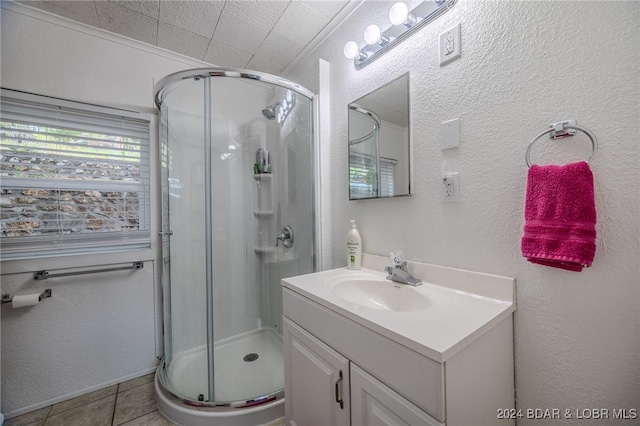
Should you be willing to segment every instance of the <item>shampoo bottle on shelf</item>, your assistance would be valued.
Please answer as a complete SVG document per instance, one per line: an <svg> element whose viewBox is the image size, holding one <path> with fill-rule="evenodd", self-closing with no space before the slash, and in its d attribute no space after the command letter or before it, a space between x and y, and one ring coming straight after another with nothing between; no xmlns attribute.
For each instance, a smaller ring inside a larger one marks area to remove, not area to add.
<svg viewBox="0 0 640 426"><path fill-rule="evenodd" d="M357 270L361 268L362 252L362 241L359 233L356 227L356 221L351 219L351 227L347 235L347 255L348 263L347 265L348 269L352 269Z"/></svg>

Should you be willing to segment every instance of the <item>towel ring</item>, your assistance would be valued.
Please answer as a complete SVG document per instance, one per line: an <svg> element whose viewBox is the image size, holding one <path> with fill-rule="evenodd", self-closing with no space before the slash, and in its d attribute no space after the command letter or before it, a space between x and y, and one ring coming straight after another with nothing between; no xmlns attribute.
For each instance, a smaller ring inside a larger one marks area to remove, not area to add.
<svg viewBox="0 0 640 426"><path fill-rule="evenodd" d="M530 154L533 146L537 140L548 133L557 132L558 134L557 138L569 136L573 136L573 134L567 133L566 130L569 129L578 130L584 133L590 138L592 146L592 152L590 157L588 158L587 163L593 159L597 152L598 148L598 144L596 136L588 129L574 125L575 121L569 125L567 121L552 124L549 129L542 132L535 136L528 146L525 157L525 160L528 167L531 167Z"/></svg>

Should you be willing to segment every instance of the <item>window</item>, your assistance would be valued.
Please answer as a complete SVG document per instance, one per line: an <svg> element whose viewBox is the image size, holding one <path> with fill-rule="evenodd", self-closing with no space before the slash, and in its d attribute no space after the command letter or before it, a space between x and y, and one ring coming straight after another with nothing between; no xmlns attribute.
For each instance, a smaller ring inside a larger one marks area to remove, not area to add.
<svg viewBox="0 0 640 426"><path fill-rule="evenodd" d="M376 162L374 157L366 154L352 152L349 157L350 161L349 167L350 195L351 199L364 198L391 197L396 193L395 188L395 179L394 177L396 160L380 157L379 162L380 173L379 174L380 183L378 186L378 175L376 172Z"/></svg>
<svg viewBox="0 0 640 426"><path fill-rule="evenodd" d="M144 114L79 103L2 89L0 108L0 253L3 260L70 254L138 249L150 247L150 198L149 121Z"/></svg>

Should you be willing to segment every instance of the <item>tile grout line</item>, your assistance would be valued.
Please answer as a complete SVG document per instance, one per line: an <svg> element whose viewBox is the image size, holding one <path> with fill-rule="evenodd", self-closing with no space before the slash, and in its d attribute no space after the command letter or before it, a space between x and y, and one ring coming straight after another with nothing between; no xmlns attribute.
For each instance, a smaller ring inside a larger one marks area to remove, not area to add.
<svg viewBox="0 0 640 426"><path fill-rule="evenodd" d="M95 400L89 401L81 405L65 409L53 415L51 414L57 404L53 404L42 408L47 408L46 413L42 419L38 423L43 426L45 425L50 418L60 415L71 410L74 410L86 405L94 403L115 395L111 417L110 426L118 426L114 424L115 421L116 409L120 393L127 392L146 385L152 381L139 384L136 386L131 387L121 391L121 386L125 383L131 382L129 381L117 383L115 394L104 396ZM154 408L150 411L139 416L133 419L128 420L124 424L149 414L157 410L157 405L154 404ZM71 400L60 402L63 403Z"/></svg>
<svg viewBox="0 0 640 426"><path fill-rule="evenodd" d="M42 423L43 426L47 424L46 423L53 409L53 404L48 407L49 408L43 422Z"/></svg>
<svg viewBox="0 0 640 426"><path fill-rule="evenodd" d="M54 404L47 406L48 410L46 415L44 419L44 424L50 417L54 417L60 415L64 413L87 405L93 403L100 401L107 398L111 397L113 395L107 395L100 398L86 402L82 404L77 406L73 406L62 410L55 414L51 414L54 409L54 407L60 404L64 404L65 403L73 400L74 398ZM76 398L80 398L89 394L83 394Z"/></svg>
<svg viewBox="0 0 640 426"><path fill-rule="evenodd" d="M156 407L155 409L147 413L143 414L139 416L126 421L127 422L121 423L118 425L113 425L112 423L112 426L125 426L130 423L136 420L146 416L154 412L158 411L158 410Z"/></svg>
<svg viewBox="0 0 640 426"><path fill-rule="evenodd" d="M118 401L118 396L120 392L120 389L121 383L119 383L116 390L116 395L114 403L112 412L110 425L112 426L114 425L116 409Z"/></svg>
<svg viewBox="0 0 640 426"><path fill-rule="evenodd" d="M118 384L118 388L116 394L116 400L114 405L114 409L112 415L111 426L116 426L125 425L135 420L145 416L155 411L158 411L156 404L154 402L154 408L150 411L146 413L142 414L137 417L127 420L123 423L115 424L115 417L118 397L120 393L128 392L151 383L152 382L146 382L130 388L120 391L120 386L122 383ZM125 383L127 382L122 382Z"/></svg>

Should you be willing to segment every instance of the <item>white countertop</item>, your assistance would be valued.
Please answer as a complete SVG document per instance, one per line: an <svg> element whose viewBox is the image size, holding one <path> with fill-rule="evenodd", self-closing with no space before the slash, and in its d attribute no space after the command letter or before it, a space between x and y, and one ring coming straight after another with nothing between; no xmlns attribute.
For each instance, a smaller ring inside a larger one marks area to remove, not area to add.
<svg viewBox="0 0 640 426"><path fill-rule="evenodd" d="M386 274L380 264L390 264L386 259L379 256L366 255L363 263L376 269L351 270L342 268L282 279L283 286L314 301L323 306L438 362L446 361L486 331L510 315L515 311L515 279L408 261L408 270L416 277L422 279L423 285L416 287L407 286L406 291L419 291L433 301L432 306L428 309L410 312L389 311L365 307L348 301L336 295L331 288L336 279L349 278L360 279L365 278L385 281ZM438 277L438 283L430 282L428 277Z"/></svg>

